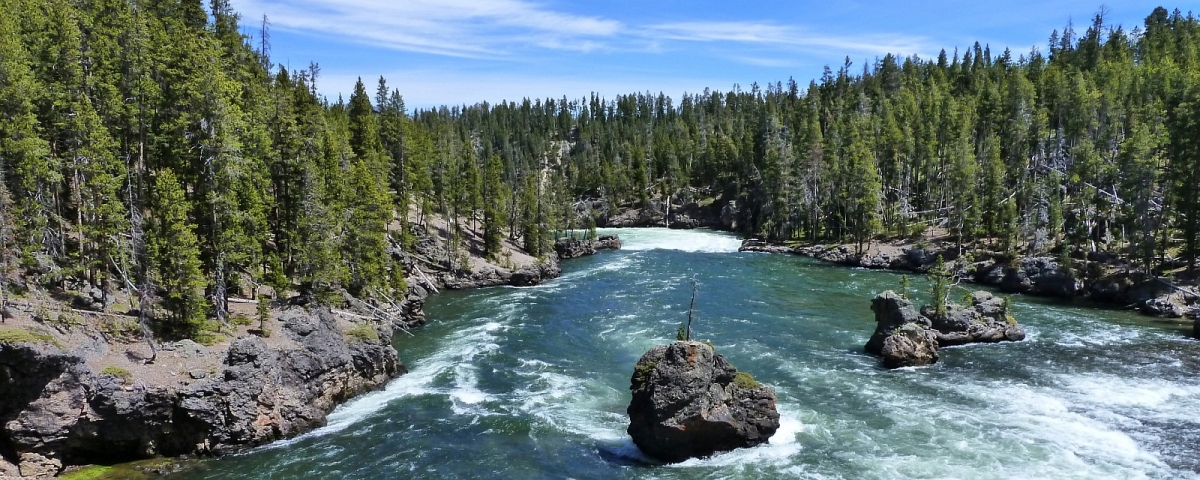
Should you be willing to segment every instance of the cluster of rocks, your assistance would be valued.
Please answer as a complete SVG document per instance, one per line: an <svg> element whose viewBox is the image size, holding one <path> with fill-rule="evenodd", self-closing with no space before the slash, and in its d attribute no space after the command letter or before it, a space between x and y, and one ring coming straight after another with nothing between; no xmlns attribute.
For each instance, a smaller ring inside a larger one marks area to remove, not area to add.
<svg viewBox="0 0 1200 480"><path fill-rule="evenodd" d="M971 293L971 306L963 306L953 303L947 304L945 311L940 313L930 306L925 306L918 312L911 301L889 290L877 295L872 301L871 309L874 313L877 324L876 330L865 346L867 352L881 356L885 367L890 368L930 365L939 361L938 348L973 343L990 343L1024 340L1026 331L1008 314L1005 300L983 291Z"/></svg>
<svg viewBox="0 0 1200 480"><path fill-rule="evenodd" d="M774 390L753 380L748 374L739 372L708 344L694 341L679 341L668 345L659 345L646 352L638 361L631 379L632 400L627 411L631 420L627 430L636 445L647 454L665 462L676 462L738 448L755 446L767 442L780 426Z"/></svg>
<svg viewBox="0 0 1200 480"><path fill-rule="evenodd" d="M16 461L21 476L53 476L66 465L130 461L161 455L220 454L287 438L323 425L327 414L338 404L361 393L379 388L406 370L390 343L393 326L380 323L370 325L378 336L347 338L330 310L292 307L279 317L287 340L271 348L263 339L252 336L236 339L212 369L185 372L189 381L131 381L109 372L95 372L77 352L69 352L52 343L0 343L0 443L4 456ZM162 357L217 355L188 340L158 353Z"/></svg>
<svg viewBox="0 0 1200 480"><path fill-rule="evenodd" d="M846 245L823 246L819 245L790 246L777 244L757 239L746 239L740 251L796 254L843 265L873 269L887 269L924 273L933 268L940 254L957 277L977 283L995 287L1005 293L1016 293L1059 298L1081 297L1102 303L1137 309L1143 314L1165 318L1200 317L1200 295L1177 288L1162 278L1142 273L1119 271L1086 282L1061 265L1057 258L1045 256L1024 257L1014 260L993 254L983 254L970 263L962 261L956 249L933 250L928 248L884 245L859 253L854 247ZM1108 260L1103 254L1088 255L1087 261L1101 264Z"/></svg>
<svg viewBox="0 0 1200 480"><path fill-rule="evenodd" d="M576 238L574 237L563 238L556 241L554 247L559 260L566 260L594 254L602 250L616 250L621 248L621 241L616 235L601 235L596 240Z"/></svg>
<svg viewBox="0 0 1200 480"><path fill-rule="evenodd" d="M619 208L615 213L601 215L595 220L598 227L667 227L673 229L686 229L707 228L734 231L739 222L740 216L736 201L708 203L704 205L694 202L669 205L659 200L654 200L642 209L629 206ZM604 211L603 202L597 202L591 211ZM580 215L589 215L586 210Z"/></svg>

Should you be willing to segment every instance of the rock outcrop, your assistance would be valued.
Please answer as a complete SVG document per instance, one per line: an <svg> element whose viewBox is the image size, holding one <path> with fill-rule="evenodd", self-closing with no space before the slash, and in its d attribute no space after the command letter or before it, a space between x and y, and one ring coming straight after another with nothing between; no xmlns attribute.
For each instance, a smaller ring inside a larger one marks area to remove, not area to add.
<svg viewBox="0 0 1200 480"><path fill-rule="evenodd" d="M0 420L4 426L0 440L4 456L16 459L22 476L57 474L65 465L129 461L163 455L226 453L290 437L323 425L327 414L339 403L361 393L379 388L405 371L390 343L393 326L385 324L363 324L376 334L347 335L329 309L309 311L294 307L281 315L286 341L271 339L272 346L259 337L242 337L231 343L218 367L188 373L188 381L132 382L112 373L92 371L84 359L48 343L0 344ZM181 352L165 351L159 355L203 354L202 347L193 352L184 344Z"/></svg>
<svg viewBox="0 0 1200 480"><path fill-rule="evenodd" d="M749 374L739 372L707 344L693 341L680 341L669 345L656 346L642 356L636 366L631 380L632 400L627 411L630 417L628 432L637 446L648 455L667 462L676 462L738 448L755 446L766 442L780 426L774 390L753 380Z"/></svg>
<svg viewBox="0 0 1200 480"><path fill-rule="evenodd" d="M923 307L919 314L912 302L892 291L885 291L874 298L871 305L877 324L876 330L865 346L867 352L881 356L886 368L930 365L939 361L938 348L974 343L991 343L1009 341L1019 341L1025 339L1025 331L1008 313L1005 300L983 291L971 293L972 306L966 307L950 302L943 313L938 313L930 306Z"/></svg>
<svg viewBox="0 0 1200 480"><path fill-rule="evenodd" d="M1135 309L1146 315L1168 318L1186 317L1193 312L1200 314L1200 295L1187 288L1179 288L1163 278L1131 270L1128 265L1113 263L1116 257L1102 252L1091 252L1084 256L1076 255L1074 269L1064 267L1058 258L1045 256L1024 257L1016 259L993 252L976 251L972 260L961 255L959 249L951 245L919 246L903 243L879 244L859 251L852 245L804 245L782 244L751 238L743 241L740 251L768 253L789 253L847 266L927 273L935 266L938 255L942 256L952 273L963 280L994 287L1005 293L1016 293L1058 298L1072 298L1081 297L1101 303ZM1089 269L1106 273L1083 278L1078 277L1080 269Z"/></svg>
<svg viewBox="0 0 1200 480"><path fill-rule="evenodd" d="M598 251L603 250L611 250L620 249L621 243L618 237L614 235L603 235L594 240L570 237L557 240L554 246L557 255L560 260L566 260L594 254Z"/></svg>

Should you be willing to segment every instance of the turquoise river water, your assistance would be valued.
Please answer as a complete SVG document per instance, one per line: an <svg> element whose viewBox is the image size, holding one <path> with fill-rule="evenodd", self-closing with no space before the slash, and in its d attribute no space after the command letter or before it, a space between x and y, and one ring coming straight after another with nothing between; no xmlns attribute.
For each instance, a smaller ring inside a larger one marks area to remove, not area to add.
<svg viewBox="0 0 1200 480"><path fill-rule="evenodd" d="M397 335L394 345L411 371L380 390L339 406L322 429L240 455L209 461L173 479L407 478L600 479L787 478L841 479L1142 478L1200 478L1200 342L1187 339L1178 328L1134 315L1024 297L1014 297L1015 314L1030 332L1026 342L942 349L942 361L932 367L886 371L861 349L875 327L869 302L873 294L900 286L898 274L833 266L800 257L737 252L738 238L713 231L618 230L626 248L564 263L562 277L533 288L502 287L432 296L426 308L430 322L411 337ZM700 281L695 337L711 340L734 365L776 388L782 425L769 444L672 465L658 465L642 456L626 435L629 378L637 358L651 346L673 340L677 324L686 319L692 276ZM926 280L913 278L913 294L921 299Z"/></svg>

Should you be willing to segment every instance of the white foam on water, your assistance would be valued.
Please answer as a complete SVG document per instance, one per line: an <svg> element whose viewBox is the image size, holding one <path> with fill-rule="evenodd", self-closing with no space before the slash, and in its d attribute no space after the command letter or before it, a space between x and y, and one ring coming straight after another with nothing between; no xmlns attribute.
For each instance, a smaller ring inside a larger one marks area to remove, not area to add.
<svg viewBox="0 0 1200 480"><path fill-rule="evenodd" d="M480 413L462 406L479 404L490 399L488 395L477 388L475 373L470 366L476 356L489 353L498 349L494 334L504 327L501 323L493 321L458 331L448 339L441 349L429 356L414 363L409 372L392 381L382 390L365 394L338 407L327 416L327 425L291 439L277 442L262 447L268 449L284 447L305 439L337 433L383 410L392 402L402 398L433 394L445 395L454 402L453 408L456 413ZM448 372L454 376L454 387L448 388L434 386L440 377L444 377Z"/></svg>
<svg viewBox="0 0 1200 480"><path fill-rule="evenodd" d="M1159 379L1148 378L1144 379L1119 377L1114 375L1092 374L1082 375L1061 375L1056 377L1075 402L1099 409L1111 410L1116 413L1127 411L1142 416L1164 421L1194 421L1196 411L1200 411L1200 385L1191 385Z"/></svg>
<svg viewBox="0 0 1200 480"><path fill-rule="evenodd" d="M732 234L707 230L674 230L663 228L631 228L629 229L600 229L603 234L615 234L620 237L622 244L622 250L631 251L664 250L673 250L689 252L720 253L736 253L741 245L741 240L736 236Z"/></svg>
<svg viewBox="0 0 1200 480"><path fill-rule="evenodd" d="M1047 450L1049 458L1037 465L1028 465L1050 476L1073 475L1094 476L1114 475L1123 477L1142 476L1147 472L1161 471L1167 468L1157 455L1142 448L1136 440L1107 422L1088 414L1094 406L1085 403L1080 395L1065 394L1059 387L1035 387L1019 385L985 387L976 385L969 393L977 395L992 405L982 421L1013 441L1026 445L1037 445ZM991 439L971 439L983 444Z"/></svg>
<svg viewBox="0 0 1200 480"><path fill-rule="evenodd" d="M533 369L517 371L523 376L530 377L529 387L514 392L514 401L519 411L537 418L551 427L564 432L579 434L597 440L611 442L625 437L624 428L627 417L609 412L606 404L620 393L607 388L597 390L597 384L589 391L589 381L557 372L548 364L532 365Z"/></svg>
<svg viewBox="0 0 1200 480"><path fill-rule="evenodd" d="M780 427L770 439L768 443L749 448L744 448L717 454L707 458L697 459L690 459L670 466L679 468L702 467L711 467L782 466L791 463L790 458L802 451L802 446L797 440L797 435L804 431L805 426L799 419L799 415L791 406L777 405L780 415Z"/></svg>

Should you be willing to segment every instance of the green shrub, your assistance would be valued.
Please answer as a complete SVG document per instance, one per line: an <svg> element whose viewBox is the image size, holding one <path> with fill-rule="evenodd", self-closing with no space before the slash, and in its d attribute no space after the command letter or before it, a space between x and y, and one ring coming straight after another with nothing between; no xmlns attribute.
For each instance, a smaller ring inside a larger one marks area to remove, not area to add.
<svg viewBox="0 0 1200 480"><path fill-rule="evenodd" d="M346 335L357 341L364 342L379 342L380 340L379 336L375 329L367 325L361 325L347 331Z"/></svg>
<svg viewBox="0 0 1200 480"><path fill-rule="evenodd" d="M746 372L738 372L733 379L733 384L741 388L749 390L758 388L762 385L755 380L753 376Z"/></svg>
<svg viewBox="0 0 1200 480"><path fill-rule="evenodd" d="M633 382L635 386L640 386L648 383L653 371L656 366L656 362L648 362L636 365L633 377Z"/></svg>
<svg viewBox="0 0 1200 480"><path fill-rule="evenodd" d="M253 319L248 316L242 314L238 314L231 319L231 323L236 326L245 326L249 325L253 323Z"/></svg>
<svg viewBox="0 0 1200 480"><path fill-rule="evenodd" d="M61 347L61 344L53 337L49 335L33 332L25 329L13 328L11 329L0 329L0 344L40 343L46 343Z"/></svg>
<svg viewBox="0 0 1200 480"><path fill-rule="evenodd" d="M140 326L137 320L123 317L106 317L101 320L99 327L101 331L111 336L120 337L132 336L140 333Z"/></svg>
<svg viewBox="0 0 1200 480"><path fill-rule="evenodd" d="M123 383L128 383L132 381L133 375L130 371L124 368L115 366L108 366L100 371L100 375L109 375L119 380Z"/></svg>

